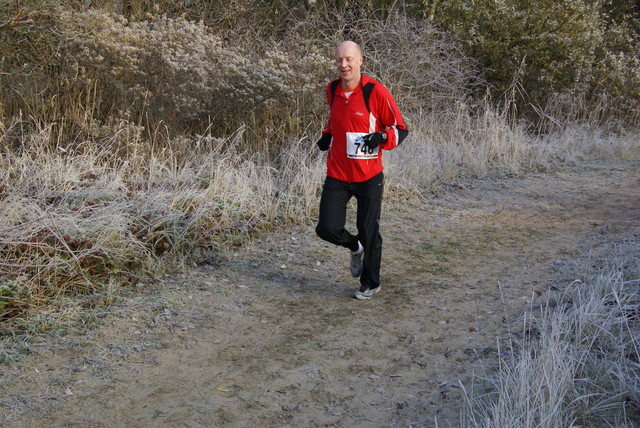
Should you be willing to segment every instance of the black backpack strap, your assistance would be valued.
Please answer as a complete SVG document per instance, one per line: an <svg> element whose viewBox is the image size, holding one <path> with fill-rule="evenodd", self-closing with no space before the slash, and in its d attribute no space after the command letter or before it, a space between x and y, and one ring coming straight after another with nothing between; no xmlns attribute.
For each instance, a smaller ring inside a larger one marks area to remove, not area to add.
<svg viewBox="0 0 640 428"><path fill-rule="evenodd" d="M371 111L369 107L369 99L375 84L371 82L365 84L362 89L365 105L367 109L367 110L370 114Z"/></svg>
<svg viewBox="0 0 640 428"><path fill-rule="evenodd" d="M335 93L338 85L340 83L340 79L336 79L330 82L331 101L330 105L332 105L333 101L335 97Z"/></svg>
<svg viewBox="0 0 640 428"><path fill-rule="evenodd" d="M370 82L364 85L362 89L365 105L368 112L370 112L369 101L370 96L375 85L374 83ZM331 104L332 105L337 87L340 82L340 79L337 79L330 82Z"/></svg>

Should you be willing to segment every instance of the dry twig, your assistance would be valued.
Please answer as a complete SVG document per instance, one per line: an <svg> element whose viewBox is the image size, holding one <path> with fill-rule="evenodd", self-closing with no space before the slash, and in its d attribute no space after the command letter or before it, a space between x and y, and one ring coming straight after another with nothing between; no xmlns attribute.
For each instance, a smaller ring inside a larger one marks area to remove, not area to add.
<svg viewBox="0 0 640 428"><path fill-rule="evenodd" d="M6 30L17 26L29 24L33 23L33 16L35 15L35 11L27 13L25 8L21 8L14 17L8 20L4 21L0 21L0 31Z"/></svg>

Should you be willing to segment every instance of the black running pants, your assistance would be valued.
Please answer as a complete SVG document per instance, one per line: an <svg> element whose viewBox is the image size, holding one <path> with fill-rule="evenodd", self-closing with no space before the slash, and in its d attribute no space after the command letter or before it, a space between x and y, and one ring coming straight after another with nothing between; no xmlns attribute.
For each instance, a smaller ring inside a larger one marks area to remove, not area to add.
<svg viewBox="0 0 640 428"><path fill-rule="evenodd" d="M348 248L353 251L358 249L357 241L360 241L364 248L363 270L360 280L360 284L374 289L380 285L380 270L382 247L382 238L379 231L379 224L384 183L384 177L383 172L364 182L358 183L348 183L327 176L324 184L320 203L319 220L316 228L316 232L320 238L331 243ZM357 235L353 235L345 229L347 204L353 195L357 201Z"/></svg>

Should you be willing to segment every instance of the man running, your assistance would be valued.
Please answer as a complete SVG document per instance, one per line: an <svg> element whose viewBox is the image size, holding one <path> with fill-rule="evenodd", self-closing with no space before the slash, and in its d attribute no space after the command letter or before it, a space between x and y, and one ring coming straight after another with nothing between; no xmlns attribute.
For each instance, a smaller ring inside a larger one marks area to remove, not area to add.
<svg viewBox="0 0 640 428"><path fill-rule="evenodd" d="M329 150L327 162L327 176L323 187L316 233L324 240L349 249L351 253L351 272L354 277L360 277L360 287L352 297L362 300L369 299L380 291L380 270L382 243L379 227L384 181L381 149L392 150L406 138L408 131L398 108L388 89L384 85L361 73L363 58L360 47L352 41L345 41L338 46L335 53L335 62L340 77L329 83L326 90L330 111L330 115L327 126L317 144L321 151ZM345 229L347 203L353 195L357 201L357 235L353 235Z"/></svg>

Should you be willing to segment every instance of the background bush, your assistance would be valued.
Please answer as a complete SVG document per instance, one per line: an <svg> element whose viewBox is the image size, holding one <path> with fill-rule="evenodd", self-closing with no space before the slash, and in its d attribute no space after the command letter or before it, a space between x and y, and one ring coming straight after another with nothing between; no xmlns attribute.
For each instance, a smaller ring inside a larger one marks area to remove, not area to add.
<svg viewBox="0 0 640 428"><path fill-rule="evenodd" d="M638 65L638 20L640 9L636 2L624 0L597 2L586 0L529 0L507 1L485 0L476 1L458 0L443 2L432 0L430 17L442 27L458 35L464 41L467 53L479 62L481 71L495 97L501 96L509 89L517 72L522 90L518 97L524 113L531 119L537 119L536 110L543 108L552 100L564 99L563 111L571 110L573 101L577 98L588 101L583 114L606 98L608 111L603 123L614 118L636 126L639 95L630 85L637 83Z"/></svg>
<svg viewBox="0 0 640 428"><path fill-rule="evenodd" d="M22 27L19 33L6 34L4 42L11 48L4 57L4 66L13 70L10 77L5 75L2 95L5 114L14 116L27 113L41 121L64 121L68 131L88 137L95 136L96 126L111 123L118 117L146 125L149 130L162 123L171 128L172 132L186 132L211 127L219 136L236 128L249 119L264 118L268 110L282 111L288 109L296 95L317 92L317 69L326 68L326 59L310 52L303 57L295 57L280 48L274 40L251 44L230 44L224 40L236 40L233 34L215 34L206 25L179 18L149 15L144 21L130 21L119 15L96 10L71 11L53 8L47 11L47 16L37 17L38 28ZM39 43L36 47L30 40L35 37Z"/></svg>
<svg viewBox="0 0 640 428"><path fill-rule="evenodd" d="M56 123L52 140L63 141L105 136L105 127L123 119L145 126L149 137L159 125L173 133L210 131L220 137L246 123L256 132L277 140L277 132L295 132L323 116L322 89L333 73L331 58L336 42L348 37L360 42L366 51L366 71L388 84L406 110L448 110L475 94L483 96L488 90L496 100L512 94L514 78L518 83L517 113L535 122L546 118L553 104L556 116L571 113L584 118L594 106L607 106L600 116L602 123L617 122L633 126L637 123L639 105L640 49L637 5L628 1L597 3L589 1L507 1L485 0L424 1L418 5L385 1L299 2L276 0L150 2L145 0L70 2L63 6L44 0L33 0L18 4L34 14L32 21L1 30L0 114L5 125L20 116L20 130L30 122ZM0 6L0 19L7 23L19 11L17 5Z"/></svg>

